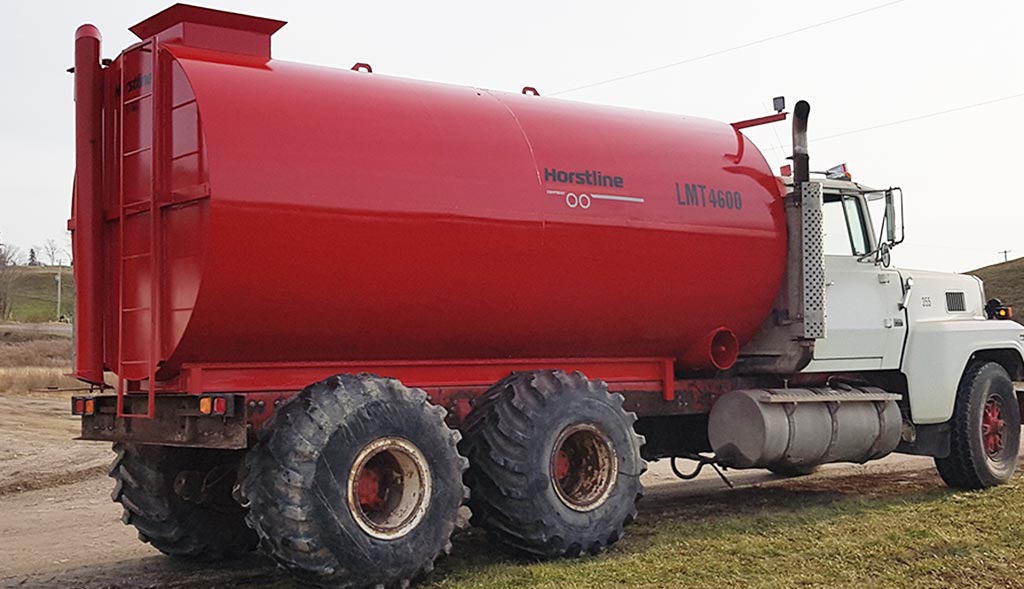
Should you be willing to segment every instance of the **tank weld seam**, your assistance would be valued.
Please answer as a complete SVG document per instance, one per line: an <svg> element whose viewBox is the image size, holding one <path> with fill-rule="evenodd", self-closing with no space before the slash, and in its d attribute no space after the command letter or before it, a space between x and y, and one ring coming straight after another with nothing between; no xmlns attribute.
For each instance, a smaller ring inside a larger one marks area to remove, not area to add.
<svg viewBox="0 0 1024 589"><path fill-rule="evenodd" d="M518 118L512 109L502 100L487 90L481 90L495 100L506 110L515 123L530 153L531 160L534 168L534 172L537 180L537 185L539 189L543 189L543 180L542 182L540 167L537 161L535 150L526 132Z"/></svg>

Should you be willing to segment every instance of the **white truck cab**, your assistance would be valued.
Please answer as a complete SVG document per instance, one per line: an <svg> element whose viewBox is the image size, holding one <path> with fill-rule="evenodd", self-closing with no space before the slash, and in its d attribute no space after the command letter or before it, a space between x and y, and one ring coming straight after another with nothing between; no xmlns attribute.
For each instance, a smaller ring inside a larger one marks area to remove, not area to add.
<svg viewBox="0 0 1024 589"><path fill-rule="evenodd" d="M822 184L822 242L825 268L826 336L815 342L813 358L803 372L885 377L903 389L904 433L900 451L940 456L949 453L949 434L954 426L958 392L965 390L978 367L991 363L1002 368L1011 380L1024 380L1024 326L1011 320L997 320L996 302L987 304L982 281L974 276L890 267L890 249L903 241L900 189L875 190L847 179L823 179ZM998 413L1005 408L988 401L982 409L991 412L990 429L1003 422Z"/></svg>
<svg viewBox="0 0 1024 589"><path fill-rule="evenodd" d="M1012 309L995 300L986 301L982 281L972 276L894 268L891 264L891 249L903 242L902 191L898 188L874 189L852 181L844 165L830 169L820 178L810 171L807 129L810 104L800 100L793 111L793 162L778 180L789 188L783 200L787 231L786 272L771 313L753 339L743 346L731 375L743 379L741 388L722 395L710 409L707 434L716 462L732 468L765 468L787 474L802 474L828 462L867 462L894 452L932 456L941 477L950 487L979 490L1009 481L1019 457L1024 392L1016 392L1014 381L1024 381L1024 326L1012 321ZM785 118L782 113L753 122L772 122Z"/></svg>

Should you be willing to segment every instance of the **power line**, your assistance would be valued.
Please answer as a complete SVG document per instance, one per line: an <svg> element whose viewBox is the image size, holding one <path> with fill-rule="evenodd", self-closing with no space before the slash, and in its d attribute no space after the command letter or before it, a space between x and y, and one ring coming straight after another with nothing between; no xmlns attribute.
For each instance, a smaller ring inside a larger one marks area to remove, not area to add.
<svg viewBox="0 0 1024 589"><path fill-rule="evenodd" d="M895 0L890 2L827 20L756 40L743 44L689 58L679 61L583 85L554 92L547 94L551 96L564 94L644 75L690 63L775 40L781 38L848 19L867 13L882 9L902 2L905 0Z"/></svg>
<svg viewBox="0 0 1024 589"><path fill-rule="evenodd" d="M956 107L936 112L916 116L862 128L843 132L823 137L815 138L815 141L821 141L843 136L906 123L934 117L996 103L1018 98L1024 97L1024 92L971 104Z"/></svg>
<svg viewBox="0 0 1024 589"><path fill-rule="evenodd" d="M1019 98L1024 97L1024 92L987 100L966 105L962 105L944 110L892 121L866 127L855 129L821 137L813 137L812 140L818 142L844 136L902 124L935 117L997 103ZM785 147L773 147L762 151L771 152Z"/></svg>

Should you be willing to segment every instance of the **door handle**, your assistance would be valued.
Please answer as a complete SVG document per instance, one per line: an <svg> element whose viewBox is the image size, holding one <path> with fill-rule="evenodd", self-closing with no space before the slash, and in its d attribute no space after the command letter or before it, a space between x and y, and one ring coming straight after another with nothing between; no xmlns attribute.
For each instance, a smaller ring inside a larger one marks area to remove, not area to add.
<svg viewBox="0 0 1024 589"><path fill-rule="evenodd" d="M908 276L905 281L904 286L904 294L902 299L899 304L899 309L904 311L907 307L913 285L913 278Z"/></svg>

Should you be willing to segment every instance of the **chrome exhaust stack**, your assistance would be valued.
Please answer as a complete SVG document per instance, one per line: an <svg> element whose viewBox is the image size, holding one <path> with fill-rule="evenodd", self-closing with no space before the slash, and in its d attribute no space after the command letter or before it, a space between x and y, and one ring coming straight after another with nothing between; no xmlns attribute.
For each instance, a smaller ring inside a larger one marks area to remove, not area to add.
<svg viewBox="0 0 1024 589"><path fill-rule="evenodd" d="M807 129L810 106L807 101L801 100L795 105L792 132L793 153L792 155L794 174L793 178L795 191L799 193L799 186L809 181L809 159L807 135Z"/></svg>

